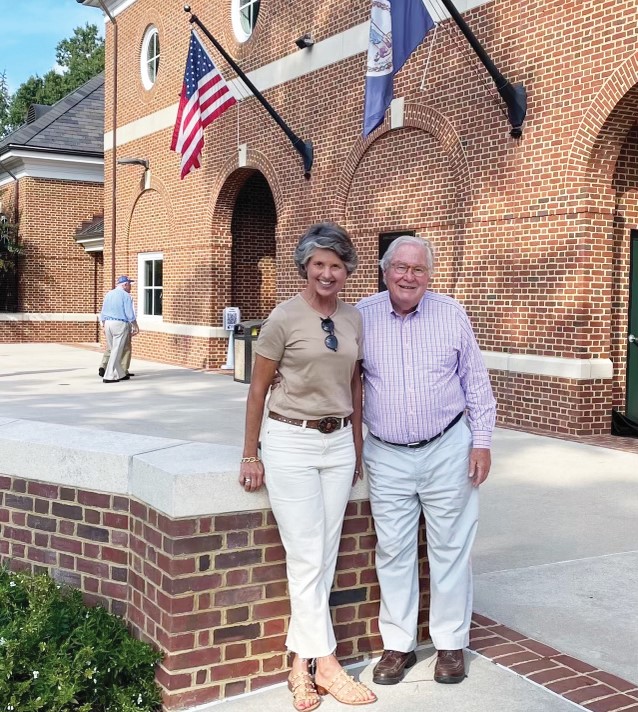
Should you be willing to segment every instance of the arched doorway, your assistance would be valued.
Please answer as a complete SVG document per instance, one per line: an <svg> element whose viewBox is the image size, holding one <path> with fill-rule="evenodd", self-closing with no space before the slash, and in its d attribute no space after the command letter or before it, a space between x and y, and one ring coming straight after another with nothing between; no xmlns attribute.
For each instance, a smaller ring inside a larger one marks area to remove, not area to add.
<svg viewBox="0 0 638 712"><path fill-rule="evenodd" d="M610 260L592 259L591 270L610 271L609 288L600 290L598 304L608 311L610 327L607 335L609 356L613 364L612 407L638 421L638 346L628 338L638 327L638 250L636 244L638 221L638 54L629 58L612 73L594 99L581 123L574 139L566 173L566 191L576 195L583 203L583 212L591 216L589 232L594 238L591 242L592 257L596 258L598 249L612 255Z"/></svg>
<svg viewBox="0 0 638 712"><path fill-rule="evenodd" d="M611 346L612 358L616 365L613 392L614 398L614 407L626 415L636 426L638 435L638 340L638 243L638 119L626 135L615 164L612 185L614 193L612 322ZM633 98L626 97L623 102L631 101L638 109L638 86L632 90Z"/></svg>
<svg viewBox="0 0 638 712"><path fill-rule="evenodd" d="M231 224L231 271L232 275L231 288L231 305L240 307L242 320L264 319L276 304L276 243L275 232L277 220L276 208L271 189L263 174L256 170L246 171L246 178L237 193L232 213Z"/></svg>

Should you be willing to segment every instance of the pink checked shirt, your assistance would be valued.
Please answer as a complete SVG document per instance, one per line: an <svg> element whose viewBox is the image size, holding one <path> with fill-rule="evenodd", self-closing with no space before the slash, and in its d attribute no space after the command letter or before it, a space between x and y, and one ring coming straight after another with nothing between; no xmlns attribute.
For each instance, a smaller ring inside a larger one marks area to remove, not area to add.
<svg viewBox="0 0 638 712"><path fill-rule="evenodd" d="M496 408L488 374L469 320L462 306L452 298L426 291L416 310L403 319L393 311L388 292L384 291L361 300L357 305L363 317L364 345L363 367L364 377L364 421L373 434L389 442L406 444L430 438L441 432L458 413L466 409L473 438L473 447L490 448Z"/></svg>

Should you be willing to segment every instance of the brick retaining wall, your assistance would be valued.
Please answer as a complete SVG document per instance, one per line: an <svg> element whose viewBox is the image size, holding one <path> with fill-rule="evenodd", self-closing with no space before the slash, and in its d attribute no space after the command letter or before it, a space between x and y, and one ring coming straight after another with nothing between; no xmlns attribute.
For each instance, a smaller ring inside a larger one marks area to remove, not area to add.
<svg viewBox="0 0 638 712"><path fill-rule="evenodd" d="M176 710L241 694L283 681L288 673L285 637L289 613L283 549L272 513L267 508L174 518L129 494L111 493L0 473L0 559L12 568L46 573L83 591L89 604L100 604L126 619L136 636L149 641L166 654L156 676L164 691L165 710ZM340 659L351 663L379 653L382 648L377 621L379 593L374 567L375 538L368 500L358 498L348 504L331 603ZM425 584L419 640L427 638L428 592ZM420 556L423 580L428 577L424 542ZM233 477L219 484L220 488L237 487Z"/></svg>

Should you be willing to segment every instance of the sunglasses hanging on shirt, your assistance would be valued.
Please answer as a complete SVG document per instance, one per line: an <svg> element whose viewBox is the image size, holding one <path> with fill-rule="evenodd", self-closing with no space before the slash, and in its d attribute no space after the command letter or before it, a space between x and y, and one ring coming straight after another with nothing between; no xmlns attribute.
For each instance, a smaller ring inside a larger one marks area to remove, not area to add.
<svg viewBox="0 0 638 712"><path fill-rule="evenodd" d="M334 323L330 317L321 319L321 325L323 330L328 334L325 338L324 342L327 348L335 352L337 351L338 345L338 340L334 333L335 328Z"/></svg>

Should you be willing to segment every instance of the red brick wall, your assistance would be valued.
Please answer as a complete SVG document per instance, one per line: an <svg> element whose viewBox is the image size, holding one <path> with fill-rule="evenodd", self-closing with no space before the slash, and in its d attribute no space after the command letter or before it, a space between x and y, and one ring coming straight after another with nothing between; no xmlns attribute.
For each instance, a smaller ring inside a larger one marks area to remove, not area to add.
<svg viewBox="0 0 638 712"><path fill-rule="evenodd" d="M128 597L129 535L129 501L127 497L112 495L0 475L0 557L12 567L39 573L49 572L56 580L82 590L88 602L101 604L120 616L126 616Z"/></svg>
<svg viewBox="0 0 638 712"><path fill-rule="evenodd" d="M19 308L22 313L79 313L92 315L100 311L103 286L103 259L101 253L87 253L74 241L74 233L103 210L103 184L27 178L21 178L19 184L19 239L26 253L20 258ZM47 321L0 321L0 342L54 341L79 342L97 340L99 331L95 322ZM6 204L6 211L12 221L16 186L11 184L0 193Z"/></svg>
<svg viewBox="0 0 638 712"><path fill-rule="evenodd" d="M97 322L36 321L0 321L0 343L56 342L72 343L93 342L99 339L100 326Z"/></svg>
<svg viewBox="0 0 638 712"><path fill-rule="evenodd" d="M497 371L491 371L491 378L494 394L500 404L516 403L516 408L511 408L503 406L498 409L497 424L531 432L548 433L567 436L609 433L609 414L606 408L601 408L601 404L610 404L612 399L611 382L602 380L580 381Z"/></svg>
<svg viewBox="0 0 638 712"><path fill-rule="evenodd" d="M26 252L22 262L21 295L22 310L26 312L52 312L95 313L100 310L103 279L100 259L88 253L72 238L84 221L88 221L102 212L103 185L98 183L84 183L41 179L25 178L20 181L20 237Z"/></svg>
<svg viewBox="0 0 638 712"><path fill-rule="evenodd" d="M289 670L284 640L289 614L283 550L272 513L263 510L178 519L172 519L143 503L127 497L0 475L0 559L14 568L49 573L58 580L83 590L89 603L99 603L127 619L134 632L166 653L156 675L164 690L165 709L178 709L251 691L284 680ZM361 501L348 504L331 603L338 645L337 654L344 661L356 661L379 652L382 647L377 624L379 593L374 566L375 536L368 502ZM418 634L421 641L427 639L428 573L423 537L420 552L422 587L422 608Z"/></svg>
<svg viewBox="0 0 638 712"><path fill-rule="evenodd" d="M129 143L117 153L145 156L151 161L154 195L140 194L139 177L134 171L118 173L118 234L127 240L128 252L117 256L119 269L128 268L141 244L166 252L167 322L220 325L222 309L234 300L245 299L247 315L261 315L252 301L260 270L239 235L255 236L256 253L267 252L258 229L233 230L233 215L254 226L272 223L259 198L244 201L241 187L255 170L264 175L274 199L277 272L276 300L288 297L300 287L290 254L297 239L310 222L330 218L344 223L353 234L362 259L361 269L350 279L345 295L351 302L376 288L377 235L406 228L433 239L441 261L432 288L456 296L467 307L484 350L575 359L612 358L614 379L606 384L513 374L509 381L533 382L544 394L527 406L499 386L500 406L517 422L539 422L541 428L566 427L569 434L608 430L611 407L621 405L624 397L624 346L628 273L626 250L629 228L635 224L635 126L638 107L638 55L633 40L638 8L631 0L612 0L602 13L596 4L571 0L531 1L521 6L497 0L465 13L466 19L499 68L512 82L523 81L530 97L523 139L514 141L492 84L452 22L439 30L425 77L424 70L433 39L428 38L396 77L395 95L406 97L405 128L390 131L387 125L365 142L361 136L365 57L362 53L266 91L266 96L298 135L315 143L315 164L310 182L303 179L300 157L254 99L240 102L206 130L201 169L179 181L179 157L169 151L171 127ZM180 7L158 9L150 0L139 0L118 16L122 72L118 98L122 125L175 104L181 86L189 25ZM262 5L255 35L241 46L232 37L228 2L200 8L199 17L249 71L297 51L293 40L311 28L317 42L368 19L370 2L331 0L296 6L277 0ZM157 84L150 92L141 88L138 69L140 40L149 22L159 26L162 56ZM190 363L191 340L152 337L168 361ZM251 273L239 276L234 252L248 255ZM237 144L247 144L247 168L237 168ZM234 74L212 51L226 77ZM107 55L107 97L112 87ZM111 53L111 26L107 27L107 51ZM208 357L198 345L198 363ZM572 416L565 418L565 403L570 403ZM224 360L223 341L215 351ZM107 98L107 128L111 101Z"/></svg>

